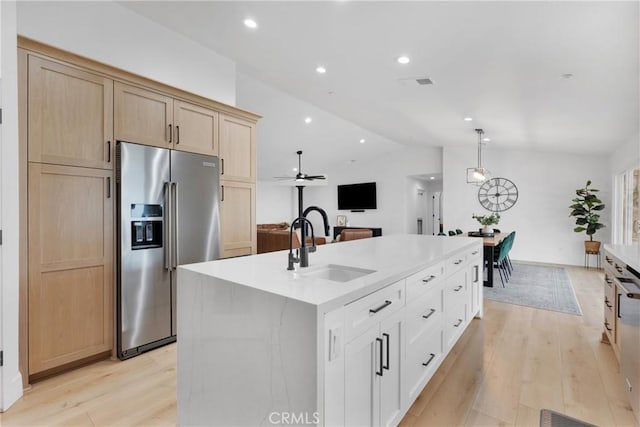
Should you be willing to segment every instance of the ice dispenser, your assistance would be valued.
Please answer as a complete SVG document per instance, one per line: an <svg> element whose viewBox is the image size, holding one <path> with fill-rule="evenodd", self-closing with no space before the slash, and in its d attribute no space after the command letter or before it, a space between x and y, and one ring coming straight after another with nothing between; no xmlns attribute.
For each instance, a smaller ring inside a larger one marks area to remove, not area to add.
<svg viewBox="0 0 640 427"><path fill-rule="evenodd" d="M131 204L131 240L132 250L155 248L161 248L163 244L163 217L161 205L145 204Z"/></svg>

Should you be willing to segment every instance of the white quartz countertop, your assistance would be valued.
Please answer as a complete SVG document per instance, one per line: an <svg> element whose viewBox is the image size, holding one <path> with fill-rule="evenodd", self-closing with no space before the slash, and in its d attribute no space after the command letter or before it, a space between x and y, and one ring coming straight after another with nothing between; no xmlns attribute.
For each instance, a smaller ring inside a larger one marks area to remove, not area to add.
<svg viewBox="0 0 640 427"><path fill-rule="evenodd" d="M287 271L287 260L288 250L256 255L180 266L178 270L178 286L180 286L180 269L189 270L239 285L245 286L297 300L317 306L325 312L366 295L457 253L481 246L483 241L477 238L415 235L390 235L372 238L321 245L317 247L317 252L309 254L309 267L301 268L296 263L296 271ZM303 277L304 273L327 264L334 264L372 270L376 272L344 283L315 278Z"/></svg>
<svg viewBox="0 0 640 427"><path fill-rule="evenodd" d="M640 272L640 245L637 244L633 245L604 244L605 249L621 261L635 270L635 271Z"/></svg>

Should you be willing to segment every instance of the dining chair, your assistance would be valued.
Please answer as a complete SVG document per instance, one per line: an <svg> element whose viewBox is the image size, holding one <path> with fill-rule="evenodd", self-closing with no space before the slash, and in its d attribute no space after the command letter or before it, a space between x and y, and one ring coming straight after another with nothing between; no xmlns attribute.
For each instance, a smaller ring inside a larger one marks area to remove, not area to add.
<svg viewBox="0 0 640 427"><path fill-rule="evenodd" d="M437 234L439 236L446 236L446 234L442 231Z"/></svg>
<svg viewBox="0 0 640 427"><path fill-rule="evenodd" d="M507 238L508 240L508 248L507 252L506 259L511 271L513 271L513 266L509 255L514 243L516 235L516 231L512 231Z"/></svg>
<svg viewBox="0 0 640 427"><path fill-rule="evenodd" d="M456 235L464 234L462 233L464 232L460 229L456 229L455 231Z"/></svg>
<svg viewBox="0 0 640 427"><path fill-rule="evenodd" d="M505 287L505 281L508 282L509 276L508 269L506 265L506 258L508 250L508 243L505 238L499 245L495 246L498 251L498 255L495 261L495 265L499 268L498 269L503 287Z"/></svg>
<svg viewBox="0 0 640 427"><path fill-rule="evenodd" d="M449 236L456 236L456 232L452 230L449 230L448 233Z"/></svg>

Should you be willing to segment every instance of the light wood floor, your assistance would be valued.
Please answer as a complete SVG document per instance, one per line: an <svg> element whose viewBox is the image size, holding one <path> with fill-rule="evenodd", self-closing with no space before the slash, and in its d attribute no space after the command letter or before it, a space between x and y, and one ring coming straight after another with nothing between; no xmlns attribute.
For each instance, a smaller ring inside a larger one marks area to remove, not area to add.
<svg viewBox="0 0 640 427"><path fill-rule="evenodd" d="M614 354L609 346L601 343L603 286L601 273L580 268L568 268L583 314L576 316L485 300L485 316L483 320L474 320L403 420L401 426L538 426L540 408L552 409L600 426L638 426L625 397ZM126 426L174 425L176 418L176 346L171 345L124 362L104 361L37 383L6 413L0 415L0 425L5 426Z"/></svg>

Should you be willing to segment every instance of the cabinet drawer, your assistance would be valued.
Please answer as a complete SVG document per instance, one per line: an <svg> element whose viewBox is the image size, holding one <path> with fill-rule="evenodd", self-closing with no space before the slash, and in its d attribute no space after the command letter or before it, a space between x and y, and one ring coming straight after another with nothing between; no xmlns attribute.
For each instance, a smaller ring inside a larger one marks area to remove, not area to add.
<svg viewBox="0 0 640 427"><path fill-rule="evenodd" d="M604 313L604 328L607 333L612 344L616 342L616 325L615 306L613 301L609 301L610 308L605 302Z"/></svg>
<svg viewBox="0 0 640 427"><path fill-rule="evenodd" d="M444 289L445 307L445 311L449 312L457 306L466 303L469 296L467 278L467 271L461 270L447 279Z"/></svg>
<svg viewBox="0 0 640 427"><path fill-rule="evenodd" d="M406 278L406 291L408 300L411 301L433 288L437 285L441 283L442 278L444 275L444 261L433 266L427 268Z"/></svg>
<svg viewBox="0 0 640 427"><path fill-rule="evenodd" d="M451 257L446 261L446 265L445 269L447 274L453 273L461 268L466 264L468 256L467 252L461 252Z"/></svg>
<svg viewBox="0 0 640 427"><path fill-rule="evenodd" d="M465 329L468 319L467 312L468 304L465 300L464 302L457 304L452 307L447 306L445 318L444 333L446 344L445 348L449 348L454 344Z"/></svg>
<svg viewBox="0 0 640 427"><path fill-rule="evenodd" d="M346 330L346 338L348 342L357 337L374 325L404 307L405 303L405 279L353 302L345 306Z"/></svg>
<svg viewBox="0 0 640 427"><path fill-rule="evenodd" d="M418 340L411 344L407 344L406 389L406 393L411 403L416 398L433 375L440 363L443 356L443 341L441 329L436 329L420 336Z"/></svg>
<svg viewBox="0 0 640 427"><path fill-rule="evenodd" d="M420 335L429 329L436 328L440 330L442 327L442 322L444 306L443 286L440 283L417 300L412 302L407 305L406 314L407 342L410 344L418 339Z"/></svg>

